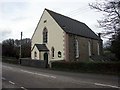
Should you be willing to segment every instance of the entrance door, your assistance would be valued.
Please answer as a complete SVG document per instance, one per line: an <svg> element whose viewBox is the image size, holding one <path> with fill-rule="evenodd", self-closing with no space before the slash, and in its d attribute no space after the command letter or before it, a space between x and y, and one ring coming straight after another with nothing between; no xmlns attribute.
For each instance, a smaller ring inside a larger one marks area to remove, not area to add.
<svg viewBox="0 0 120 90"><path fill-rule="evenodd" d="M46 69L48 66L48 53L44 53L44 57L45 65Z"/></svg>

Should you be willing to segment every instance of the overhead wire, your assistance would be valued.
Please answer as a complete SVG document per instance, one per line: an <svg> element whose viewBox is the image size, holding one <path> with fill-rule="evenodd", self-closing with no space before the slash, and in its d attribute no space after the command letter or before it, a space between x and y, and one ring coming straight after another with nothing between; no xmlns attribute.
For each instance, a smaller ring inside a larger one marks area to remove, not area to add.
<svg viewBox="0 0 120 90"><path fill-rule="evenodd" d="M77 9L76 9L67 13L66 14L70 16L75 16L79 14L84 14L88 12L86 11L90 9L87 7L82 7Z"/></svg>

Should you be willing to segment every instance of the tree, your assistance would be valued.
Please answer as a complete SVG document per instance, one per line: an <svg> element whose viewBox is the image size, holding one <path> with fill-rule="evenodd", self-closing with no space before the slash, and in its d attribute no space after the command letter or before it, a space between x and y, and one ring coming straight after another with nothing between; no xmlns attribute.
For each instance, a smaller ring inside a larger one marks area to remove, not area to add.
<svg viewBox="0 0 120 90"><path fill-rule="evenodd" d="M120 46L119 48L120 44L120 0L102 0L102 1L94 3L89 4L89 6L93 9L98 10L98 11L103 13L104 16L105 17L100 20L98 20L99 26L103 28L104 28L105 32L104 35L111 35L111 39L110 40L111 44L110 49L114 54L115 52L116 57L119 58L120 61Z"/></svg>
<svg viewBox="0 0 120 90"><path fill-rule="evenodd" d="M98 22L100 26L101 27L105 29L107 31L105 33L106 35L111 34L116 34L118 31L120 27L120 0L101 0L103 1L89 4L89 6L93 9L99 10L98 11L103 13L104 14L104 18L102 20L98 20Z"/></svg>
<svg viewBox="0 0 120 90"><path fill-rule="evenodd" d="M15 53L14 48L14 39L6 39L8 40L4 40L2 43L2 55L4 56L13 57L14 55L14 51ZM12 52L11 53L11 51L12 51Z"/></svg>
<svg viewBox="0 0 120 90"><path fill-rule="evenodd" d="M112 40L111 49L112 52L115 53L117 58L120 59L120 31L119 31L115 39Z"/></svg>
<svg viewBox="0 0 120 90"><path fill-rule="evenodd" d="M20 47L20 40L16 39L17 40L11 39L6 39L8 40L4 40L2 43L2 56L13 57L19 58L17 57L19 57ZM22 39L22 56L23 58L30 57L31 53L31 40L28 38L24 39Z"/></svg>
<svg viewBox="0 0 120 90"><path fill-rule="evenodd" d="M21 49L22 55L21 53L22 57L30 57L31 55L31 40L28 38L24 39L22 41L22 51Z"/></svg>

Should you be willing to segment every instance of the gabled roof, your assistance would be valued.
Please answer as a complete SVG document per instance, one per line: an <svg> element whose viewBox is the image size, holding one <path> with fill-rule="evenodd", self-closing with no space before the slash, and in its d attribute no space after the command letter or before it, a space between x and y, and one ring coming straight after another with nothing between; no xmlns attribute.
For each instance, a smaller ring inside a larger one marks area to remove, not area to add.
<svg viewBox="0 0 120 90"><path fill-rule="evenodd" d="M57 13L47 9L45 9L53 18L58 24L65 32L73 34L78 35L89 38L96 39L100 39L86 24L73 19L72 19L68 17Z"/></svg>
<svg viewBox="0 0 120 90"><path fill-rule="evenodd" d="M35 44L33 48L36 46L39 51L49 51L45 44Z"/></svg>

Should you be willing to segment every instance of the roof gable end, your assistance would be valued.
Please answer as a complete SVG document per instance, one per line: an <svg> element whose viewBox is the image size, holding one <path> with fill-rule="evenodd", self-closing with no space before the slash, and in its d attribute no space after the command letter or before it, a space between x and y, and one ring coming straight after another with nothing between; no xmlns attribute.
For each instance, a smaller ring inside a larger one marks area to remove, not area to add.
<svg viewBox="0 0 120 90"><path fill-rule="evenodd" d="M76 20L68 17L60 14L47 9L45 9L53 18L58 24L65 32L73 34L78 35L89 38L96 39L100 39L86 24Z"/></svg>

